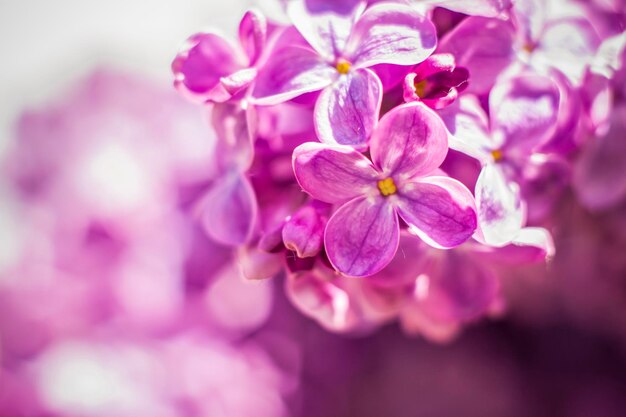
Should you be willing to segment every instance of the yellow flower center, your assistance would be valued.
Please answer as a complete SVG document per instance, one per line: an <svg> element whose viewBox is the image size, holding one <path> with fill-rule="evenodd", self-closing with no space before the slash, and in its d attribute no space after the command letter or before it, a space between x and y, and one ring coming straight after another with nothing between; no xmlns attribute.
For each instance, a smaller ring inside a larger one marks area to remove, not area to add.
<svg viewBox="0 0 626 417"><path fill-rule="evenodd" d="M424 97L427 85L427 80L425 79L414 83L414 87L416 95L421 98L423 98Z"/></svg>
<svg viewBox="0 0 626 417"><path fill-rule="evenodd" d="M491 153L492 156L495 162L497 162L502 159L503 155L502 151L500 150L493 150Z"/></svg>
<svg viewBox="0 0 626 417"><path fill-rule="evenodd" d="M339 59L336 65L336 71L343 75L347 74L350 70L351 66L350 62L344 59Z"/></svg>
<svg viewBox="0 0 626 417"><path fill-rule="evenodd" d="M522 48L525 52L530 53L531 53L536 49L536 45L535 45L531 43L526 43Z"/></svg>
<svg viewBox="0 0 626 417"><path fill-rule="evenodd" d="M385 178L385 179L378 181L377 185L380 192L383 196L388 196L396 193L397 192L397 188L392 178Z"/></svg>

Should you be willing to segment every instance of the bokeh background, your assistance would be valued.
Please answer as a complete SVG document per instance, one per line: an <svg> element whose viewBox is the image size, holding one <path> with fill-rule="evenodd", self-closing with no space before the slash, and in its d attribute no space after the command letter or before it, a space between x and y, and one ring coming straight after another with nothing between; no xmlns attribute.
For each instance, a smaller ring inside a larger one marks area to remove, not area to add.
<svg viewBox="0 0 626 417"><path fill-rule="evenodd" d="M626 415L626 233L613 225L624 219L624 210L595 215L572 205L573 195L565 195L560 213L563 226L555 233L562 243L547 275L540 265L509 274L503 284L510 300L509 314L474 324L452 342L442 345L405 335L392 323L371 336L334 336L295 310L284 296L281 279L250 287L226 280L235 274L228 263L233 254L201 237L182 213L211 169L208 164L213 138L201 110L177 97L173 89L170 62L187 36L209 26L234 34L241 15L253 0L21 1L0 0L0 160L4 161L0 196L0 416L225 416L490 417L519 416L616 417ZM109 131L112 119L129 128ZM16 198L15 182L28 197ZM99 147L112 141L121 148ZM136 208L153 202L148 212ZM174 194L178 204L166 205ZM40 171L41 161L53 161Z"/></svg>

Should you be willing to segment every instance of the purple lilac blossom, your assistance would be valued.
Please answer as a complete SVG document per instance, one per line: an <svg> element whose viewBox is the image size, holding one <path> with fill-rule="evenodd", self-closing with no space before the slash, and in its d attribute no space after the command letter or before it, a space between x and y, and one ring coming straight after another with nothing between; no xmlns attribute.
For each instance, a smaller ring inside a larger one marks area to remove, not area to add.
<svg viewBox="0 0 626 417"><path fill-rule="evenodd" d="M336 143L364 148L376 125L382 98L382 86L379 77L368 68L377 64L413 65L425 60L436 47L435 28L427 18L408 6L388 3L373 6L363 12L364 3L355 1L333 2L318 0L297 0L289 3L288 12L295 26L310 46L289 46L273 51L265 66L261 69L252 94L254 103L267 105L279 103L306 93L322 90L315 106L315 126L319 140L325 143Z"/></svg>
<svg viewBox="0 0 626 417"><path fill-rule="evenodd" d="M372 136L370 147L372 161L347 146L305 143L294 150L294 171L300 185L316 199L340 206L327 223L324 241L329 259L338 271L350 276L368 276L378 272L387 265L396 253L399 240L399 215L416 235L435 247L446 248L457 246L470 238L476 229L476 213L472 194L460 183L448 177L432 174L445 159L447 148L445 127L436 114L419 103L410 103L396 108L384 116Z"/></svg>

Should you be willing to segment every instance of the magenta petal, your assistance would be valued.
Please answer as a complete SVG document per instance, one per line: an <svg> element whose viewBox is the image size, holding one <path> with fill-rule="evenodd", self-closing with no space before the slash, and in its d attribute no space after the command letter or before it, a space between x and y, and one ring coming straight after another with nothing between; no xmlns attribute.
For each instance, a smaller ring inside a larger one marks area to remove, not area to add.
<svg viewBox="0 0 626 417"><path fill-rule="evenodd" d="M520 196L519 185L508 180L498 165L490 164L483 167L476 184L475 192L481 236L480 240L489 245L502 246L510 242L515 238L525 222L525 208Z"/></svg>
<svg viewBox="0 0 626 417"><path fill-rule="evenodd" d="M335 212L328 222L324 239L326 251L330 262L336 270L348 276L363 277L372 275L380 271L391 262L397 250L399 243L399 226L398 219L391 204L386 200L382 198L361 197L346 203Z"/></svg>
<svg viewBox="0 0 626 417"><path fill-rule="evenodd" d="M358 196L376 191L376 182L379 176L369 160L360 153L349 147L339 145L335 146L312 142L308 142L297 147L293 153L293 167L296 178L301 187L316 199L332 204L346 202Z"/></svg>
<svg viewBox="0 0 626 417"><path fill-rule="evenodd" d="M178 55L172 64L172 69L175 76L175 85L179 88L194 96L204 100L224 101L227 96L220 85L220 79L238 70L244 66L243 58L231 44L220 36L212 33L200 33L188 38L186 47Z"/></svg>
<svg viewBox="0 0 626 417"><path fill-rule="evenodd" d="M324 232L330 210L330 206L317 202L319 204L308 204L302 207L287 220L282 230L282 236L285 247L290 250L295 251L300 258L316 256L322 248Z"/></svg>
<svg viewBox="0 0 626 417"><path fill-rule="evenodd" d="M378 120L382 98L382 86L380 81L374 73L367 69L361 69L341 77L334 83L322 91L315 106L315 128L320 141L326 143L335 143L354 146L358 148L364 148Z"/></svg>
<svg viewBox="0 0 626 417"><path fill-rule="evenodd" d="M454 55L450 54L444 54L438 53L430 56L413 69L420 81L439 72L451 72L456 68Z"/></svg>
<svg viewBox="0 0 626 417"><path fill-rule="evenodd" d="M312 50L307 48L296 46L289 46L273 53L259 73L252 94L253 101L257 104L271 105L283 102L308 92L318 91L332 83L337 71Z"/></svg>
<svg viewBox="0 0 626 417"><path fill-rule="evenodd" d="M267 22L264 16L260 13L251 9L245 13L240 23L239 30L239 40L249 60L249 65L251 66L255 64L264 48L267 34Z"/></svg>
<svg viewBox="0 0 626 417"><path fill-rule="evenodd" d="M254 80L257 74L257 68L245 68L225 77L221 78L220 82L227 92L231 95L235 95L249 86Z"/></svg>
<svg viewBox="0 0 626 417"><path fill-rule="evenodd" d="M403 98L405 102L421 101L421 98L417 95L415 87L415 82L417 75L414 71L411 73L407 74L404 80L403 85Z"/></svg>
<svg viewBox="0 0 626 417"><path fill-rule="evenodd" d="M219 178L202 199L199 206L199 214L202 225L209 236L219 243L232 246L237 246L246 243L250 237L254 228L257 214L257 203L254 191L248 179L239 173L232 173L228 176Z"/></svg>
<svg viewBox="0 0 626 417"><path fill-rule="evenodd" d="M410 225L410 230L431 246L439 248L449 248L457 246L468 240L477 229L477 218L475 202L471 192L457 180L447 177L429 177L404 185L399 191L397 205L400 216Z"/></svg>
<svg viewBox="0 0 626 417"><path fill-rule="evenodd" d="M457 99L459 92L464 90L467 86L468 72L463 68L454 68L454 61L451 55L447 54L440 54L432 56L421 64L416 67L414 73L409 73L405 78L403 88L403 97L405 102L421 101L429 107L436 110L442 109L450 105ZM437 68L437 65L444 64L443 60L437 59L438 63L431 58L440 56L450 57L451 67L445 68ZM419 96L415 87L422 83Z"/></svg>
<svg viewBox="0 0 626 417"><path fill-rule="evenodd" d="M398 106L382 117L370 141L370 149L373 163L387 175L401 173L403 177L408 177L427 174L439 167L445 158L448 148L446 128L438 115L426 106L418 102L414 102Z"/></svg>
<svg viewBox="0 0 626 417"><path fill-rule="evenodd" d="M530 151L537 146L550 139L554 133L558 114L560 95L558 87L550 78L537 75L520 75L497 84L491 92L489 98L489 103L491 123L491 130L496 137L502 137L504 141L504 147L526 155Z"/></svg>
<svg viewBox="0 0 626 417"><path fill-rule="evenodd" d="M437 44L436 29L430 20L415 9L407 5L389 3L374 5L365 12L357 22L351 35L348 43L346 55L354 64L360 67L367 67L378 64L414 65L423 61L434 51Z"/></svg>
<svg viewBox="0 0 626 417"><path fill-rule="evenodd" d="M489 19L481 17L469 17L460 23L455 29L450 32L441 40L438 52L453 54L456 58L456 65L468 69L470 76L469 85L467 91L478 94L487 93L493 85L499 74L515 60L514 49L515 32L510 22L494 19Z"/></svg>

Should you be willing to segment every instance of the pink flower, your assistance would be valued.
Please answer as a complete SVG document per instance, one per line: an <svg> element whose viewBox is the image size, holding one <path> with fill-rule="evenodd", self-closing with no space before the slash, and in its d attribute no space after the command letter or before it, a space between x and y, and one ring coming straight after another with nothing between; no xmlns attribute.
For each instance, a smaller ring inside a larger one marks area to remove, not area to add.
<svg viewBox="0 0 626 417"><path fill-rule="evenodd" d="M441 111L441 115L451 133L450 147L478 159L482 165L482 170L476 183L475 192L481 234L480 238L486 243L499 246L509 243L524 226L526 219L526 209L520 193L519 170L529 163L532 152L550 138L553 133L559 105L559 90L553 81L546 77L530 74L525 74L508 79L495 86L489 97L489 120L476 99L471 96L465 96L454 105Z"/></svg>
<svg viewBox="0 0 626 417"><path fill-rule="evenodd" d="M473 93L480 94L488 93L500 74L510 67L531 68L541 74L548 76L555 70L562 72L576 87L582 84L584 72L589 66L600 43L599 37L592 25L584 15L573 13L569 6L564 3L563 8L571 13L566 16L559 16L555 12L549 13L546 9L546 3L533 0L524 0L513 3L514 19L503 20L474 16L467 18L441 39L438 53L452 53L456 58L457 64L468 69L471 75L471 84L468 90Z"/></svg>
<svg viewBox="0 0 626 417"><path fill-rule="evenodd" d="M368 68L377 64L415 65L425 59L434 51L436 44L435 28L429 20L409 6L397 4L382 4L373 6L363 13L363 3L355 1L332 2L328 0L300 0L289 3L288 11L295 26L311 46L287 46L274 51L260 72L252 94L255 104L274 104L288 100L305 93L322 90L315 107L315 126L320 142L335 143L363 148L375 128L382 99L382 87L380 79Z"/></svg>
<svg viewBox="0 0 626 417"><path fill-rule="evenodd" d="M305 143L294 150L293 160L295 175L301 187L316 199L341 206L329 220L325 232L324 241L329 260L338 271L351 276L369 276L383 269L395 255L399 239L399 215L419 237L434 247L449 248L461 244L473 234L476 228L476 212L472 195L462 184L451 178L433 174L448 154L445 127L435 113L419 103L411 103L396 108L382 118L371 139L371 160L349 147L314 143Z"/></svg>
<svg viewBox="0 0 626 417"><path fill-rule="evenodd" d="M469 73L465 68L456 68L454 57L450 54L436 54L429 57L405 77L404 88L404 102L421 101L428 106L434 109L440 109L449 105L457 99L459 93L467 88Z"/></svg>
<svg viewBox="0 0 626 417"><path fill-rule="evenodd" d="M266 43L267 31L267 24L264 16L254 11L248 11L241 20L239 28L239 45L235 46L229 41L216 33L198 33L189 38L185 47L177 56L171 65L175 76L175 85L177 89L193 99L205 102L225 102L245 89L253 82L257 72L256 66Z"/></svg>

